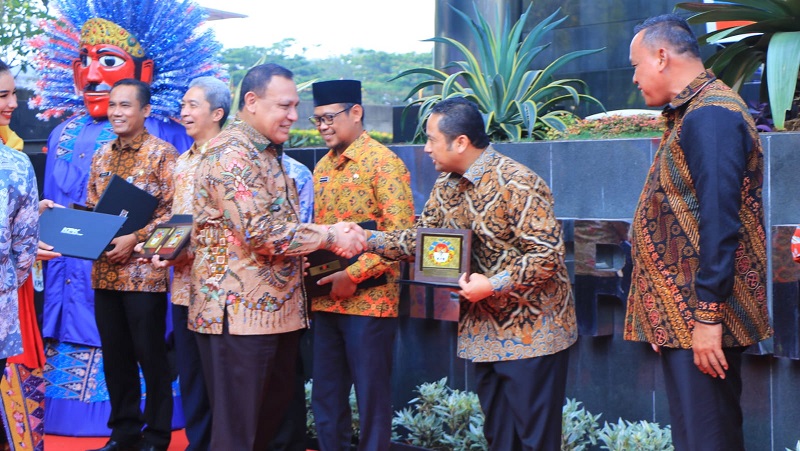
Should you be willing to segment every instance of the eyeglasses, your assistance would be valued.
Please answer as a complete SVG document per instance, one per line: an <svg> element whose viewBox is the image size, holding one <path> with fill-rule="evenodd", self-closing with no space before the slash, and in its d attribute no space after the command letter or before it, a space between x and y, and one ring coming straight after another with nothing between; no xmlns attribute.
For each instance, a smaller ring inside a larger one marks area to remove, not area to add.
<svg viewBox="0 0 800 451"><path fill-rule="evenodd" d="M326 125L332 125L336 116L347 111L354 106L352 105L336 113L329 113L319 116L314 115L309 117L309 120L314 126L319 127L323 123Z"/></svg>

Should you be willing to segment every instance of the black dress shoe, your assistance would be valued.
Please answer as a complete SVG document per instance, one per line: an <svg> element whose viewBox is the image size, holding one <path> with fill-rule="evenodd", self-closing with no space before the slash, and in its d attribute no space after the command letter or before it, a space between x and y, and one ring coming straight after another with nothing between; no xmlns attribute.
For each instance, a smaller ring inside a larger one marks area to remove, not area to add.
<svg viewBox="0 0 800 451"><path fill-rule="evenodd" d="M109 440L104 447L93 450L86 450L89 451L138 451L139 447L138 442L125 445L122 444L113 440Z"/></svg>

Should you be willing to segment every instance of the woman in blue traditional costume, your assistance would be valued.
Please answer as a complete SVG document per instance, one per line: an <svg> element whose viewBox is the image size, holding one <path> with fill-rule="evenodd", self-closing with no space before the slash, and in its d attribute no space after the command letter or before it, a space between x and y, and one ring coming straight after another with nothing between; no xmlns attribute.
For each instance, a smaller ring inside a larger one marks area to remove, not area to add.
<svg viewBox="0 0 800 451"><path fill-rule="evenodd" d="M19 320L19 328L4 326L4 330L18 332L21 339L22 353L2 360L5 364L0 365L0 394L2 394L2 407L0 411L2 430L0 438L0 450L16 450L21 449L39 451L43 450L43 402L45 383L42 374L45 358L34 302L34 276L28 276L18 290L16 306ZM9 127L12 115L17 107L16 88L14 77L10 69L4 62L0 60L0 143L12 149L23 151L24 141ZM35 265L40 265L40 260L48 260L61 255L51 251L52 247L39 241ZM53 205L52 201L39 201L39 211ZM11 313L12 309L8 303L4 305L4 313ZM39 272L34 268L34 275ZM2 348L10 348L4 344Z"/></svg>
<svg viewBox="0 0 800 451"><path fill-rule="evenodd" d="M45 197L65 206L84 203L92 158L96 150L116 137L107 118L108 94L114 82L126 78L135 78L150 84L152 113L145 123L149 132L175 146L179 152L186 151L192 142L179 122L180 102L190 79L200 76L224 76L215 58L221 48L211 31L198 29L205 19L204 10L189 0L54 0L50 2L58 19L41 23L43 34L30 42L38 50L36 60L39 81L31 106L41 109L41 120L73 114L54 129L48 140L44 187ZM104 381L100 340L95 322L93 292L91 288L91 261L64 257L49 262L45 271L45 301L43 326L48 364L44 376L47 381L45 427L47 433L70 435L105 435L110 431L106 426L110 407ZM172 425L181 426L183 421L177 401Z"/></svg>

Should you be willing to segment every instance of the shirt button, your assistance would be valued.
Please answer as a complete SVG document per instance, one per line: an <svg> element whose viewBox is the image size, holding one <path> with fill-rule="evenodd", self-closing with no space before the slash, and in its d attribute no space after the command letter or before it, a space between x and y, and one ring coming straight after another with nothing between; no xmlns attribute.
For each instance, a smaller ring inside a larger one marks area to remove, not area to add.
<svg viewBox="0 0 800 451"><path fill-rule="evenodd" d="M71 283L71 279L67 278L69 279L66 279L66 284L70 284Z"/></svg>

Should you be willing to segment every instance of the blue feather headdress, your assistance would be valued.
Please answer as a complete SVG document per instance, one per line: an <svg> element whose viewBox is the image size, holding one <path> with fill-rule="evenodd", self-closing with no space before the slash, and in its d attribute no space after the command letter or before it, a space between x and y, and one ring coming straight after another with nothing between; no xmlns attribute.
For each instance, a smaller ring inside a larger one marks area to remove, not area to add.
<svg viewBox="0 0 800 451"><path fill-rule="evenodd" d="M31 40L31 45L39 50L35 57L38 78L35 95L29 102L31 107L41 110L37 117L44 119L61 116L67 113L86 113L83 99L74 86L72 62L79 54L80 29L87 20L97 17L108 20L127 30L138 39L144 49L146 58L155 62L151 101L152 115L163 119L179 117L181 99L191 79L201 76L213 76L227 80L227 76L215 58L221 48L211 30L199 31L198 27L206 20L205 11L191 0L50 0L60 18L41 22L44 33Z"/></svg>

